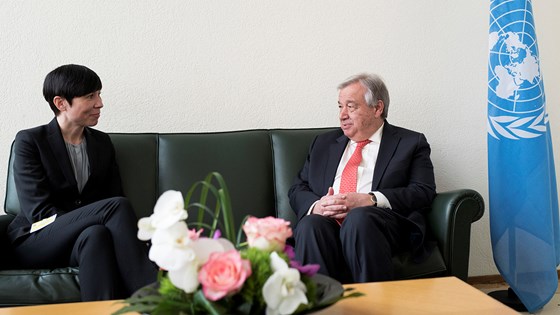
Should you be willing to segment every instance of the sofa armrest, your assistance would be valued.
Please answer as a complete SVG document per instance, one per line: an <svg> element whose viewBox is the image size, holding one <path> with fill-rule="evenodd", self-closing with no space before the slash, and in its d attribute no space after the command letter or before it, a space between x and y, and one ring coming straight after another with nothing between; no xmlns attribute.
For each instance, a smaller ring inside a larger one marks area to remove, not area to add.
<svg viewBox="0 0 560 315"><path fill-rule="evenodd" d="M470 244L471 224L481 218L484 213L484 201L482 197L478 192L468 189L462 189L438 193L427 216L431 231L437 242L450 275L466 280L468 275Z"/></svg>

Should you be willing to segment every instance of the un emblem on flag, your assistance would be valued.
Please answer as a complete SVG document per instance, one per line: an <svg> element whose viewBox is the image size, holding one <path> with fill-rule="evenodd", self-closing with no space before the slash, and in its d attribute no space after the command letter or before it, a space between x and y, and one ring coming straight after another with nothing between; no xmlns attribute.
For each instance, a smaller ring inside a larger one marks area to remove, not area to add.
<svg viewBox="0 0 560 315"><path fill-rule="evenodd" d="M545 105L544 87L541 77L534 25L530 9L523 6L524 2L511 2L506 5L497 1L492 3L489 36L488 87L488 102L489 106L488 129L489 134L498 139L502 137L511 139L532 138L542 135L546 130L547 116L544 109Z"/></svg>

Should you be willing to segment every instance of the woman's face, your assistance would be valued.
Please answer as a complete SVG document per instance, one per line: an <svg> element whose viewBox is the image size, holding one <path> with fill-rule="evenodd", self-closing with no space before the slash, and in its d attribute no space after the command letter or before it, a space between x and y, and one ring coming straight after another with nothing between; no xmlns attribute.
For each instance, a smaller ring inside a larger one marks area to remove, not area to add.
<svg viewBox="0 0 560 315"><path fill-rule="evenodd" d="M70 105L67 100L64 100L65 104L64 110L61 110L61 115L65 115L66 119L73 124L85 127L88 126L95 126L98 122L100 115L101 108L104 106L100 95L101 91L100 90L78 97L72 98L72 104Z"/></svg>

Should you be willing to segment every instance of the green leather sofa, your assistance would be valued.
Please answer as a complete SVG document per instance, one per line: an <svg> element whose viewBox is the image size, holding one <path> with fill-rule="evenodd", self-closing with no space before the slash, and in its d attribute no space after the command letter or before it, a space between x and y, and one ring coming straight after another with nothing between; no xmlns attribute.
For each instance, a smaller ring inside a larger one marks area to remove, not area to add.
<svg viewBox="0 0 560 315"><path fill-rule="evenodd" d="M222 173L230 192L236 228L246 215L250 214L258 217L276 216L295 222L295 216L290 207L287 193L294 177L303 164L310 144L314 137L333 128L313 128L309 129L280 129L203 133L115 133L111 135L115 148L125 191L139 217L149 216L159 195L168 189L181 190L184 194L193 183L204 178L211 171ZM471 224L481 218L484 212L484 203L480 194L472 190L464 189L438 193L429 216L430 226L438 245L429 259L421 264L414 264L406 253L393 258L398 279L405 279L453 275L466 280L468 269ZM80 301L78 274L78 269L69 267L45 270L21 270L14 259L6 235L6 227L20 208L13 180L11 155L9 164L5 204L5 215L0 215L0 243L2 254L0 261L0 306L25 305Z"/></svg>

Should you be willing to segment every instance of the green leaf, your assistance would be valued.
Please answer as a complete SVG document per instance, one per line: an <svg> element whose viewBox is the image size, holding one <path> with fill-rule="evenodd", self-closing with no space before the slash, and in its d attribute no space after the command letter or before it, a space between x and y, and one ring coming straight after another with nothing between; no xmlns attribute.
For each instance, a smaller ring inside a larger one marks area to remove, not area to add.
<svg viewBox="0 0 560 315"><path fill-rule="evenodd" d="M210 301L206 299L206 298L201 290L198 290L194 295L194 303L198 306L205 310L211 315L217 315L226 314L227 308L224 307Z"/></svg>
<svg viewBox="0 0 560 315"><path fill-rule="evenodd" d="M222 208L223 222L224 222L226 238L233 243L235 241L234 236L235 234L233 217L232 212L231 201L228 189L224 179L220 173L216 172L213 172L206 178L210 180L213 176L219 184L219 198Z"/></svg>
<svg viewBox="0 0 560 315"><path fill-rule="evenodd" d="M241 241L243 237L244 233L243 228L242 228L245 223L250 216L248 215L246 216L245 216L240 225L240 228L238 229L237 236L236 240L235 245L236 248L240 249L247 246L247 242L242 243Z"/></svg>
<svg viewBox="0 0 560 315"><path fill-rule="evenodd" d="M236 244L236 235L230 197L225 181L220 173L216 172L210 172L202 181L198 181L193 184L188 191L185 198L186 210L197 209L196 222L191 224L199 229L203 227L208 228L209 237L213 237L218 227L221 229L223 237ZM210 223L205 223L205 216L210 216ZM197 201L193 200L197 191L199 192ZM212 201L214 206L212 209L209 205L210 201ZM210 196L214 196L214 200L210 200ZM216 181L216 185L212 182Z"/></svg>
<svg viewBox="0 0 560 315"><path fill-rule="evenodd" d="M352 292L352 293L345 295L341 296L338 300L334 301L337 302L344 299L357 297L364 296L365 296L365 294L361 292Z"/></svg>
<svg viewBox="0 0 560 315"><path fill-rule="evenodd" d="M111 314L113 315L117 315L124 314L132 312L143 313L152 313L153 311L157 306L158 305L144 305L139 304L135 305L132 305L126 306L120 309L113 313Z"/></svg>
<svg viewBox="0 0 560 315"><path fill-rule="evenodd" d="M149 295L148 296L138 297L132 297L127 299L122 302L128 304L113 314L114 315L123 314L129 312L147 313L151 313L158 305L162 300L161 296Z"/></svg>

